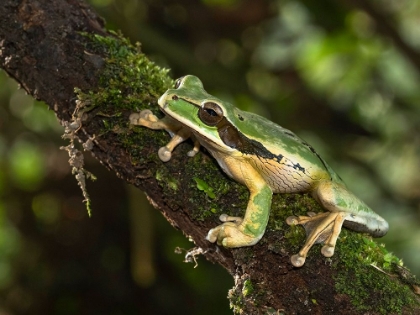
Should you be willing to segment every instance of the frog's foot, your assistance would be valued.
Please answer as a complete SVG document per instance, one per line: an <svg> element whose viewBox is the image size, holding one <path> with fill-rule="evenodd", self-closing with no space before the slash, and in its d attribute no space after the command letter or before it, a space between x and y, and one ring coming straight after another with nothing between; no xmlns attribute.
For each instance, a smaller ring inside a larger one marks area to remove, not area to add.
<svg viewBox="0 0 420 315"><path fill-rule="evenodd" d="M160 120L149 110L144 110L139 113L132 113L129 117L130 124L134 125L138 125L145 126L151 128L153 128L150 126L154 123L158 122ZM164 129L163 127L159 126L161 128L157 128L156 124L153 129Z"/></svg>
<svg viewBox="0 0 420 315"><path fill-rule="evenodd" d="M292 256L291 259L292 264L296 267L301 267L305 262L307 254L311 247L315 244L324 242L324 246L322 247L321 252L325 257L329 257L333 256L337 239L340 233L344 221L349 214L345 212L326 212L308 216L301 216L297 217L293 216L287 218L286 223L290 225L302 225L305 229L307 236L306 242L298 254Z"/></svg>
<svg viewBox="0 0 420 315"><path fill-rule="evenodd" d="M242 225L243 219L239 217L234 217L223 214L218 218L224 223L210 230L207 235L206 239L213 243L217 241L217 244L232 248L238 247L249 246L256 244L260 240L260 236L255 237L250 233L246 233L244 226Z"/></svg>
<svg viewBox="0 0 420 315"><path fill-rule="evenodd" d="M243 219L244 218L238 217L230 216L226 214L222 214L221 216L220 214L219 220L223 222L233 222L239 225L240 224L242 223Z"/></svg>
<svg viewBox="0 0 420 315"><path fill-rule="evenodd" d="M194 145L193 149L188 152L187 151L187 156L192 157L193 157L199 152L200 146L200 142L196 139L194 139L196 137L191 137L195 140L194 141Z"/></svg>
<svg viewBox="0 0 420 315"><path fill-rule="evenodd" d="M167 162L171 159L172 153L176 146L192 136L191 131L183 127L178 123L172 119L168 118L167 116L159 120L150 110L144 110L139 113L134 113L129 116L130 124L144 126L155 130L159 130L163 129L167 131L172 137L168 144L162 147L158 151L158 156L163 162ZM194 148L188 152L188 156L192 157L199 151L200 143L196 140L194 140Z"/></svg>

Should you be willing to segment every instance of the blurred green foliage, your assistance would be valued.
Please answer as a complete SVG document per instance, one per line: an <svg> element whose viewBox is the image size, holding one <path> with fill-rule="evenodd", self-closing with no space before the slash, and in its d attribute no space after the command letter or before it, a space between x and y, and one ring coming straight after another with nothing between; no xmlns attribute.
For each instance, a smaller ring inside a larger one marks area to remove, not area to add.
<svg viewBox="0 0 420 315"><path fill-rule="evenodd" d="M420 3L415 0L368 0L360 8L358 2L288 0L267 1L240 0L164 1L90 0L91 4L104 16L110 29L121 29L133 42L140 41L144 52L159 64L172 69L173 78L188 74L199 75L208 91L244 109L259 113L292 130L311 143L344 179L350 188L388 221L391 228L387 236L380 240L416 273L420 274L420 116ZM128 209L133 196L114 176L88 158L87 168L97 175L98 181L88 186L95 211L91 219L87 218L80 192L68 166L66 153L57 149L65 143L60 137L62 131L53 113L18 89L13 81L0 72L0 311L10 314L139 314L198 314L229 314L227 291L233 282L226 272L199 259L198 268L182 262L182 256L174 254L175 247L190 249L193 245L167 224L156 211L149 212L143 200L137 208L144 216L139 220L132 220L137 215ZM139 237L133 231L142 231Z"/></svg>

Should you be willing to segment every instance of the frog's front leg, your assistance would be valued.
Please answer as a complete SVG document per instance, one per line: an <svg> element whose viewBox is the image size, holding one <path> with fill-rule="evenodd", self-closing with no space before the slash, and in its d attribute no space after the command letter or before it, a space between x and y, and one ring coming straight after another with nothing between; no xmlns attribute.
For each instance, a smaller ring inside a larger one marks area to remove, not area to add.
<svg viewBox="0 0 420 315"><path fill-rule="evenodd" d="M348 190L343 184L325 180L318 183L312 194L328 212L310 216L289 217L286 222L289 224L299 224L305 227L307 239L304 245L298 254L292 256L291 261L294 266L300 267L304 264L309 249L316 243L324 242L321 252L325 257L329 257L333 256L337 239L341 231L343 224L356 231L368 233L376 237L384 236L388 229L388 223L381 217L374 212L365 204Z"/></svg>
<svg viewBox="0 0 420 315"><path fill-rule="evenodd" d="M232 217L224 214L219 217L224 223L212 229L208 232L207 239L211 242L216 242L220 245L232 248L237 247L250 246L256 244L264 234L268 221L272 197L272 190L254 168L249 164L233 159L225 160L224 167L229 167L228 171L232 177L238 179L250 189L250 196L244 218Z"/></svg>
<svg viewBox="0 0 420 315"><path fill-rule="evenodd" d="M137 125L144 126L151 129L158 130L164 129L172 136L171 140L165 146L160 148L158 152L158 156L163 162L167 162L171 159L172 153L176 146L189 138L193 138L190 130L184 127L180 124L174 120L167 116L159 120L150 110L144 110L139 113L134 113L130 115L129 120L132 125ZM194 148L188 152L188 156L192 157L199 151L200 143L194 138Z"/></svg>

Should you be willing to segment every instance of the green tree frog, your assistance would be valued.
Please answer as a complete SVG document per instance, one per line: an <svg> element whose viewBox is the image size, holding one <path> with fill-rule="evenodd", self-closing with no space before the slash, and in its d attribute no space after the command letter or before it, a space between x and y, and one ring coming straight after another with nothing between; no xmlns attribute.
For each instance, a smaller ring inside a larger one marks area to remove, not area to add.
<svg viewBox="0 0 420 315"><path fill-rule="evenodd" d="M301 225L306 229L307 240L299 252L291 257L291 263L297 267L303 266L310 248L316 243L325 243L320 252L326 257L331 257L334 253L336 242L343 225L358 232L364 232L376 237L384 236L388 229L388 223L348 190L341 179L317 153L311 146L290 131L258 115L240 110L231 104L220 100L205 91L201 82L196 76L188 75L177 80L175 88L167 90L158 100L158 104L166 116L160 120L149 110L131 114L129 123L155 129L165 129L172 137L167 145L159 149L158 154L161 160L165 162L171 159L172 152L177 145L189 138L193 139L194 147L187 155L194 156L202 145L211 153L225 173L249 189L250 195L247 207L243 218L222 214L219 219L224 223L208 231L207 240L231 248L255 245L262 237L268 221L273 193L298 193L309 192L328 212L287 218L287 224Z"/></svg>

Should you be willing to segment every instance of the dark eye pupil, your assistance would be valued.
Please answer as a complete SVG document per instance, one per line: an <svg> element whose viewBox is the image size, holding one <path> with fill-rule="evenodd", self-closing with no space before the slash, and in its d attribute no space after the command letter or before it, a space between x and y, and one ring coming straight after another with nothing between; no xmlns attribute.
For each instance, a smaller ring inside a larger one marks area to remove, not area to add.
<svg viewBox="0 0 420 315"><path fill-rule="evenodd" d="M182 80L184 77L179 78L175 83L175 87L174 85L175 89L178 89L180 87Z"/></svg>
<svg viewBox="0 0 420 315"><path fill-rule="evenodd" d="M208 108L204 110L210 115L214 117L218 115L217 114L215 110L211 109L208 109Z"/></svg>
<svg viewBox="0 0 420 315"><path fill-rule="evenodd" d="M222 109L217 103L213 102L204 102L198 111L198 115L202 122L209 126L216 126L223 118L223 111Z"/></svg>

